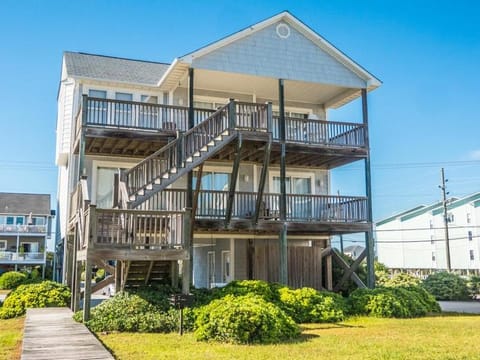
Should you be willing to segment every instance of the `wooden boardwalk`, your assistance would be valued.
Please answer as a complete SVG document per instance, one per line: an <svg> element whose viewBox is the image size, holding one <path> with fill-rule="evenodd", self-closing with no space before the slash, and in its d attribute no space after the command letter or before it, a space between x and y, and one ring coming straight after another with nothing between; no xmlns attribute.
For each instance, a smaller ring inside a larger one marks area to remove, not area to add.
<svg viewBox="0 0 480 360"><path fill-rule="evenodd" d="M42 308L40 309L28 309L25 322L25 326L22 350L22 360L49 360L60 359L65 360L86 359L114 359L112 355L107 351L96 337L82 324L75 322L72 318L73 313L67 308Z"/></svg>

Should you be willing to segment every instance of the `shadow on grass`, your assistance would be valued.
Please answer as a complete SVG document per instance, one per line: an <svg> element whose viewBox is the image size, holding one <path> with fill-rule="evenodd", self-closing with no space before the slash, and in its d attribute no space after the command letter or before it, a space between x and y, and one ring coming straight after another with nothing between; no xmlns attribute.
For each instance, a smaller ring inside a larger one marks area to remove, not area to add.
<svg viewBox="0 0 480 360"><path fill-rule="evenodd" d="M315 330L326 330L330 329L349 328L365 328L364 326L358 325L351 325L339 323L334 323L330 324L318 324L318 326L301 326L302 331ZM311 324L314 325L316 324Z"/></svg>

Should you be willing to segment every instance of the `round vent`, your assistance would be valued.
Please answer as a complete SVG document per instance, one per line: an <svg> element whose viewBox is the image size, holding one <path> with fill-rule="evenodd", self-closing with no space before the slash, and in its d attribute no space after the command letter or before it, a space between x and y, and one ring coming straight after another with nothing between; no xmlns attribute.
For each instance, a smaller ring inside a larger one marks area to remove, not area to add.
<svg viewBox="0 0 480 360"><path fill-rule="evenodd" d="M290 29L288 25L284 23L281 23L277 25L276 30L277 35L281 38L285 39L289 37L290 35Z"/></svg>

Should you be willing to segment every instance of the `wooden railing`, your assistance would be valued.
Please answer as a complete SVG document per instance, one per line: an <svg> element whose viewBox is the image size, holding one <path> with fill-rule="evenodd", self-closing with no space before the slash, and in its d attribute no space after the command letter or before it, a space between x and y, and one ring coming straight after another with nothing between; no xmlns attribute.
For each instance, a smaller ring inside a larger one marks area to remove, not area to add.
<svg viewBox="0 0 480 360"><path fill-rule="evenodd" d="M80 179L72 193L70 195L70 206L69 204L70 213L69 215L71 220L76 215L79 209L85 209L90 200L88 190L87 178Z"/></svg>
<svg viewBox="0 0 480 360"><path fill-rule="evenodd" d="M269 117L269 104L261 104L241 102L235 102L236 124L237 129L252 131L267 131L272 128L271 119L271 113Z"/></svg>
<svg viewBox="0 0 480 360"><path fill-rule="evenodd" d="M88 97L84 95L81 109L78 113L76 123L76 135L82 124L82 118L84 118L85 125L96 126L161 131L184 131L188 129L188 114L189 108L187 107L159 104L152 104L140 102L118 100L97 98ZM196 108L194 111L194 120L195 124L199 123L211 115L216 110L208 109L202 109Z"/></svg>
<svg viewBox="0 0 480 360"><path fill-rule="evenodd" d="M285 117L286 135L286 141L308 144L320 144L325 145L348 146L361 147L365 146L365 129L364 124L340 122L336 122L320 120ZM273 116L273 140L280 140L279 123L279 116Z"/></svg>
<svg viewBox="0 0 480 360"><path fill-rule="evenodd" d="M95 213L96 225L95 227L96 231L92 234L94 246L103 245L108 245L114 247L124 247L132 249L148 249L152 250L182 248L184 244L182 231L185 214L183 211L150 211L115 209L96 209Z"/></svg>
<svg viewBox="0 0 480 360"><path fill-rule="evenodd" d="M347 222L367 222L367 199L363 197L318 195L303 195L287 194L287 221ZM228 198L228 191L213 191L201 190L199 196L196 217L201 218L221 219L225 218ZM167 189L156 194L142 205L142 209L169 210L181 209L185 208L186 190L182 189ZM254 216L257 193L251 192L235 192L232 213L232 219L248 219ZM259 218L265 220L280 220L280 194L272 193L265 193L262 199Z"/></svg>

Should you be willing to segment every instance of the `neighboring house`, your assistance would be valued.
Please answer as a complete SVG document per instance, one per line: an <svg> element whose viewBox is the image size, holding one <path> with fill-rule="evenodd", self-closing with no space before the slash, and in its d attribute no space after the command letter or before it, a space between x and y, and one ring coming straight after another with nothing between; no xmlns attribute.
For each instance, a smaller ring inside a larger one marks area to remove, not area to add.
<svg viewBox="0 0 480 360"><path fill-rule="evenodd" d="M358 245L353 245L345 247L344 251L344 255L345 254L349 256L353 259L355 260L356 259L362 254L365 249L365 247Z"/></svg>
<svg viewBox="0 0 480 360"><path fill-rule="evenodd" d="M36 266L40 265L44 276L46 261L46 242L51 236L51 225L54 212L50 208L50 195L44 194L0 193L0 272L11 270L17 270L26 268L30 269Z"/></svg>
<svg viewBox="0 0 480 360"><path fill-rule="evenodd" d="M447 268L445 225L443 201L428 205L422 205L380 221L376 225L376 233L378 260L394 270L406 270L420 274L426 274L433 271ZM447 200L447 213L451 269L459 272L479 274L480 270L480 193L476 193L463 198L451 198Z"/></svg>
<svg viewBox="0 0 480 360"><path fill-rule="evenodd" d="M380 81L288 12L284 12L166 64L71 52L64 53L58 98L57 161L59 171L58 246L65 245L64 274L66 282L75 287L80 261L103 266L109 260L116 261L116 283L118 287L146 284L166 277L176 282L179 269L187 292L190 275L196 287L219 286L235 279L260 279L316 288L331 288L330 236L337 234L365 232L371 234L371 207L367 196L331 196L329 170L357 161L365 161L367 189L370 185L367 115L367 93L381 85ZM328 121L328 111L362 97L363 110L352 123Z"/></svg>

